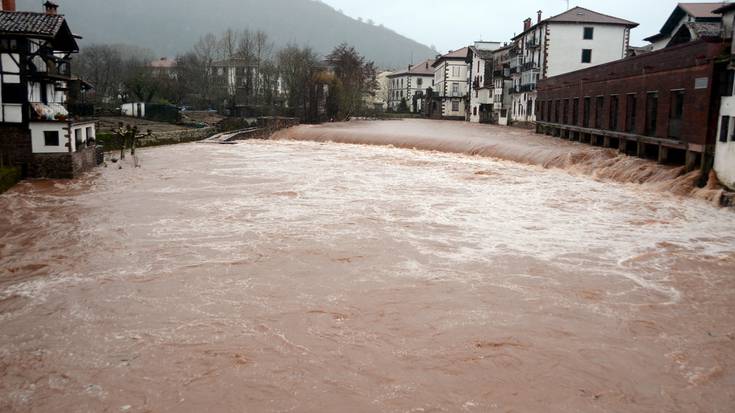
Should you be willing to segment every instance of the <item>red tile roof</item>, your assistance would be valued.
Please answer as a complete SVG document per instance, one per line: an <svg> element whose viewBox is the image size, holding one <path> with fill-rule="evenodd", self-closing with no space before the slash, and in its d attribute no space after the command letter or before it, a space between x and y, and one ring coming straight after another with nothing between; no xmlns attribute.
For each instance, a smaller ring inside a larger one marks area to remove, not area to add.
<svg viewBox="0 0 735 413"><path fill-rule="evenodd" d="M716 18L721 17L714 11L728 4L728 2L711 2L709 3L679 3L678 6L684 10L688 14L693 17L698 18Z"/></svg>

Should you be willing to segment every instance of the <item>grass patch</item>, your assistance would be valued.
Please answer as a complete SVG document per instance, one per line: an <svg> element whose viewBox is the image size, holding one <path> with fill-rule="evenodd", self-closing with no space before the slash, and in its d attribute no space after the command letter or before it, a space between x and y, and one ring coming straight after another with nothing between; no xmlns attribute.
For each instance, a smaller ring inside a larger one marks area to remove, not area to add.
<svg viewBox="0 0 735 413"><path fill-rule="evenodd" d="M15 168L0 168L0 193L5 192L19 182L21 178L21 174L19 169Z"/></svg>

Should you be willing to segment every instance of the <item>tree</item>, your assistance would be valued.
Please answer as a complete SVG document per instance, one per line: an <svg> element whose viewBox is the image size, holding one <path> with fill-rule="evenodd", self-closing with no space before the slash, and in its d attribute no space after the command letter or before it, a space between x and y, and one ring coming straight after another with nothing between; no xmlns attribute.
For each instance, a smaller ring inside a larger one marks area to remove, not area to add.
<svg viewBox="0 0 735 413"><path fill-rule="evenodd" d="M335 83L331 86L330 97L330 107L336 117L340 119L348 119L362 110L365 98L374 95L379 86L376 79L377 68L373 62L368 61L353 48L343 43L335 48L325 59L335 75Z"/></svg>
<svg viewBox="0 0 735 413"><path fill-rule="evenodd" d="M276 61L282 81L283 90L285 94L287 107L290 111L292 116L297 116L306 121L308 116L308 108L310 104L310 93L317 81L316 77L318 72L322 69L317 56L314 51L307 47L301 48L294 45L290 45L278 52Z"/></svg>

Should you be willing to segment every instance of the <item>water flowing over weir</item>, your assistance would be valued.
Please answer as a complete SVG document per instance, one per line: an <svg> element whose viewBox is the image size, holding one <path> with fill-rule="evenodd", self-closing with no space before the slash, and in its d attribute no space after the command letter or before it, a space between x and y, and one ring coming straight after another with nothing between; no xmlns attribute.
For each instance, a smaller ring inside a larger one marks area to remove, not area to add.
<svg viewBox="0 0 735 413"><path fill-rule="evenodd" d="M639 185L610 184L561 171L483 157L385 147L267 139L230 145L188 144L139 150L141 168L102 168L76 181L26 181L0 196L0 399L0 412L396 412L591 412L618 413L681 412L732 413L735 401L735 213L697 200L645 190Z"/></svg>
<svg viewBox="0 0 735 413"><path fill-rule="evenodd" d="M715 184L702 189L695 186L700 177L698 170L687 174L683 166L669 166L643 159L619 154L617 150L596 147L535 134L530 131L505 127L427 120L401 120L397 121L357 121L320 125L305 125L277 132L272 139L289 139L356 144L383 145L412 149L428 150L490 157L549 168L557 168L603 180L625 183L641 184L652 190L672 192L679 195L689 195L718 204L723 191Z"/></svg>

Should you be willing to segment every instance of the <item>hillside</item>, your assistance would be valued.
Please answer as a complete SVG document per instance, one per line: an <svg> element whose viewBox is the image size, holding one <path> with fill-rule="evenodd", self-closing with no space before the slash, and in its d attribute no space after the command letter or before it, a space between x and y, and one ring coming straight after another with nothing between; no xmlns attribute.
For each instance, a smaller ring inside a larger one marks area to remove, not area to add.
<svg viewBox="0 0 735 413"><path fill-rule="evenodd" d="M325 54L342 41L354 46L363 54L380 66L387 68L401 68L408 64L413 54L414 62L431 57L435 54L430 48L400 35L389 29L360 22L338 12L328 5L312 0L200 0L196 1L166 0L61 0L59 13L66 14L74 30L85 38L80 45L95 43L124 43L138 45L152 50L162 56L173 56L190 48L200 36L209 32L219 33L228 28L239 29L265 30L277 46L293 43L310 46L320 53ZM18 10L40 10L40 2L36 0L18 0Z"/></svg>

